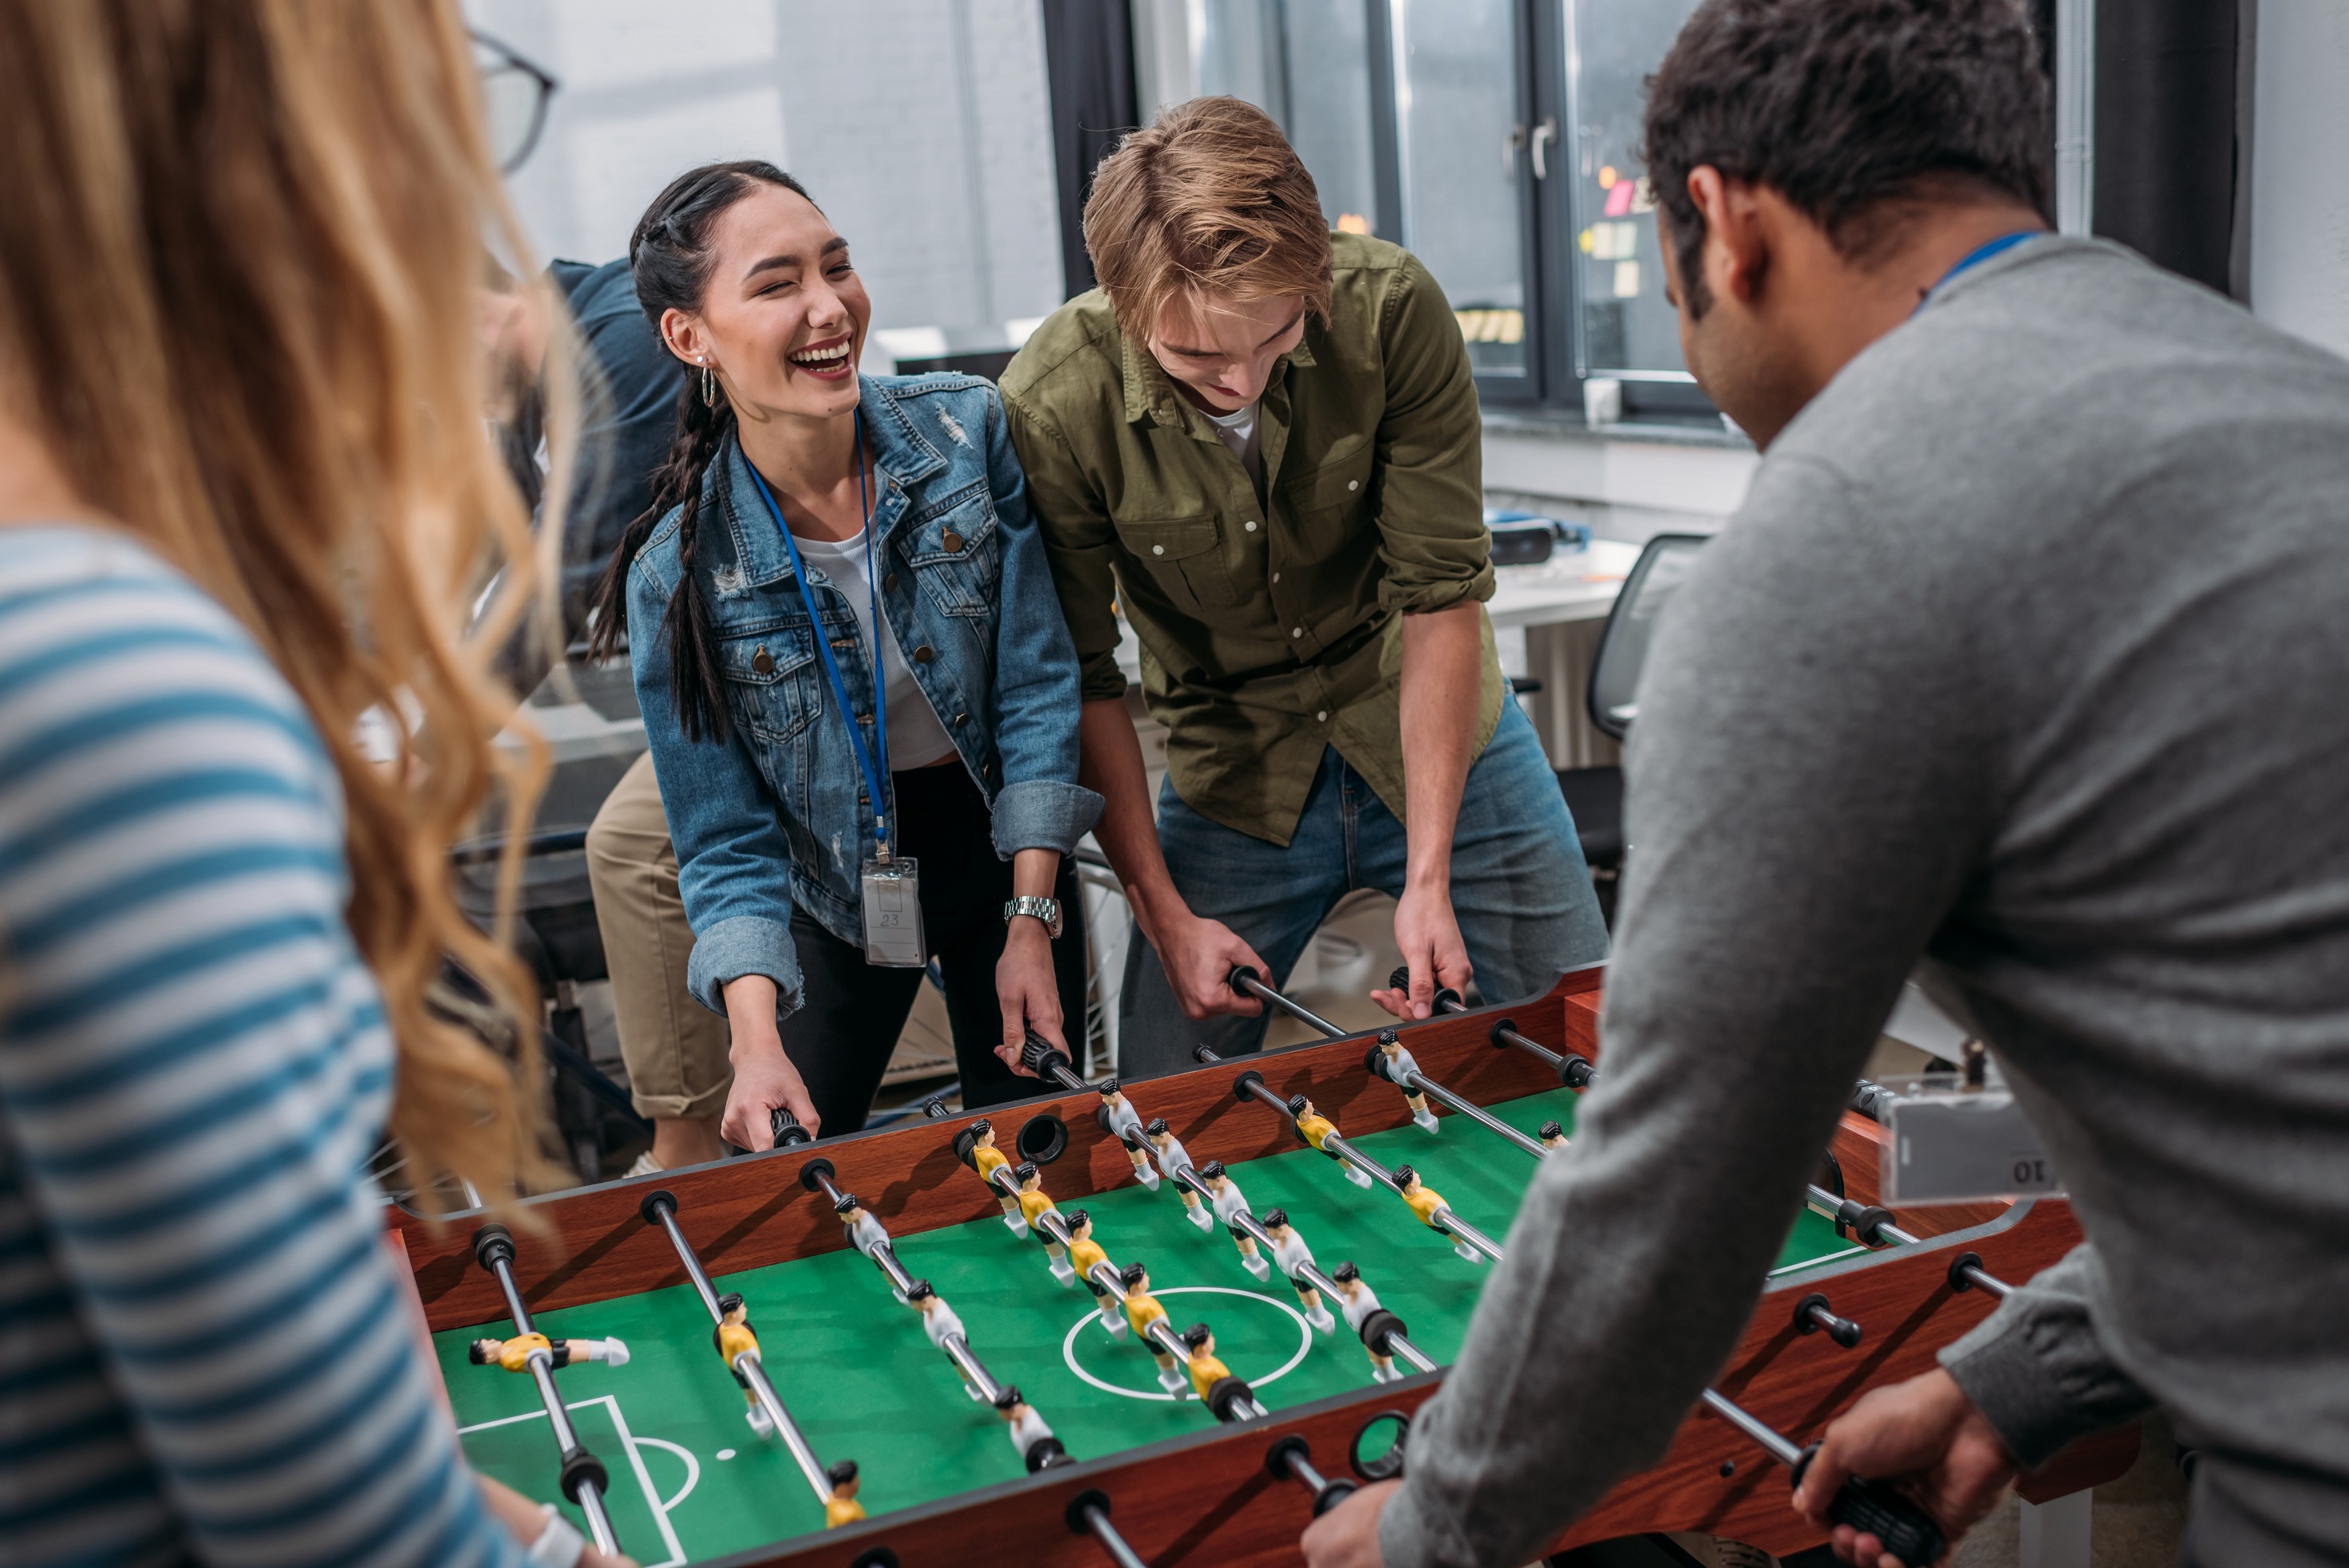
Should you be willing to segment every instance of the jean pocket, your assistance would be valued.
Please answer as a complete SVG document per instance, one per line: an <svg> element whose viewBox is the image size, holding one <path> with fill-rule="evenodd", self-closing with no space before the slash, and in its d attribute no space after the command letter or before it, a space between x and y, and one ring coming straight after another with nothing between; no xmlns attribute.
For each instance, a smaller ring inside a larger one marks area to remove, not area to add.
<svg viewBox="0 0 2349 1568"><path fill-rule="evenodd" d="M820 675L813 667L815 657L808 631L802 627L781 626L757 632L726 637L720 642L720 664L735 718L743 729L768 740L784 741L803 731L821 711Z"/></svg>
<svg viewBox="0 0 2349 1568"><path fill-rule="evenodd" d="M999 592L1000 550L996 514L984 480L968 487L927 514L908 522L897 536L894 545L914 573L918 588L935 608L950 616L978 617L993 613Z"/></svg>

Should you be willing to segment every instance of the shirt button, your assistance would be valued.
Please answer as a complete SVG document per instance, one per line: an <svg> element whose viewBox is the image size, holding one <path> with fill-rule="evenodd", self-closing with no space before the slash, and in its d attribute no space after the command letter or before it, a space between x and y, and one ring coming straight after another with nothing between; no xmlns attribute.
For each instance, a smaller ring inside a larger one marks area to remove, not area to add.
<svg viewBox="0 0 2349 1568"><path fill-rule="evenodd" d="M895 574L892 572L885 575L882 585L885 591L894 591L896 587L898 579Z"/></svg>
<svg viewBox="0 0 2349 1568"><path fill-rule="evenodd" d="M966 723L968 716L967 712L957 712L952 722L956 726L960 727Z"/></svg>
<svg viewBox="0 0 2349 1568"><path fill-rule="evenodd" d="M1303 633L1301 628L1293 628L1291 635L1293 639L1301 639Z"/></svg>
<svg viewBox="0 0 2349 1568"><path fill-rule="evenodd" d="M914 654L915 661L926 664L932 661L936 653L931 646L925 644L917 647Z"/></svg>
<svg viewBox="0 0 2349 1568"><path fill-rule="evenodd" d="M1359 490L1359 481L1350 481L1347 487L1350 493Z"/></svg>
<svg viewBox="0 0 2349 1568"><path fill-rule="evenodd" d="M1257 524L1252 520L1245 523L1244 527L1246 531L1253 533L1257 530Z"/></svg>
<svg viewBox="0 0 2349 1568"><path fill-rule="evenodd" d="M1272 574L1271 581L1277 584L1280 579L1281 574L1277 571Z"/></svg>
<svg viewBox="0 0 2349 1568"><path fill-rule="evenodd" d="M1317 712L1317 722L1326 722L1329 716L1327 711L1321 711Z"/></svg>
<svg viewBox="0 0 2349 1568"><path fill-rule="evenodd" d="M949 553L959 553L964 545L964 538L957 532L949 529L943 534L942 542L944 548Z"/></svg>
<svg viewBox="0 0 2349 1568"><path fill-rule="evenodd" d="M1152 548L1154 556L1164 556L1164 546L1162 545L1154 545Z"/></svg>

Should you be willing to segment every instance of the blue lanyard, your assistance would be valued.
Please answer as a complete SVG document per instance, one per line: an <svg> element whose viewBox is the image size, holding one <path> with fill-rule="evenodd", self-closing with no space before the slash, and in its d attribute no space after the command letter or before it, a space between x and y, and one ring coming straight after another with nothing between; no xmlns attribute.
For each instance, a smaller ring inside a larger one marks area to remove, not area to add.
<svg viewBox="0 0 2349 1568"><path fill-rule="evenodd" d="M884 627L879 607L871 503L866 486L860 409L855 415L855 461L864 526L868 587L874 631L873 671L874 682L875 732L873 752L866 748L809 586L805 568L784 515L754 464L743 457L755 486L775 520L790 556L802 601L809 612L812 634L874 809L876 839L882 861L889 859L888 805L883 787L886 774L885 691L881 652Z"/></svg>
<svg viewBox="0 0 2349 1568"><path fill-rule="evenodd" d="M1962 273L2044 233L2044 229L2015 232L1995 238L1978 247L1957 262L1927 293L1915 309L1920 312L1940 292Z"/></svg>

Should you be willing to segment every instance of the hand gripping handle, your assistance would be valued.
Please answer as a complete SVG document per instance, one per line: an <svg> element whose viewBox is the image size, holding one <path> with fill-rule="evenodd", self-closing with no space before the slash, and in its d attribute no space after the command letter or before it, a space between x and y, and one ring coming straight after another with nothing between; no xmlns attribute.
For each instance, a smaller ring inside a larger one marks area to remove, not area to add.
<svg viewBox="0 0 2349 1568"><path fill-rule="evenodd" d="M1877 1538L1883 1550L1911 1568L1926 1568L1939 1561L1945 1548L1944 1535L1936 1522L1912 1501L1883 1484L1854 1477L1846 1481L1827 1508L1829 1520ZM1816 1443L1806 1449L1792 1471L1797 1488L1817 1449Z"/></svg>
<svg viewBox="0 0 2349 1568"><path fill-rule="evenodd" d="M1459 992L1450 987L1438 987L1432 1000L1435 1010L1440 1012L1449 1006L1464 1007L1464 1000ZM1388 989L1408 991L1412 972L1407 965L1399 965L1392 969L1388 979Z"/></svg>
<svg viewBox="0 0 2349 1568"><path fill-rule="evenodd" d="M811 1142L810 1135L790 1109L779 1106L773 1109L771 1116L774 1147L781 1148Z"/></svg>

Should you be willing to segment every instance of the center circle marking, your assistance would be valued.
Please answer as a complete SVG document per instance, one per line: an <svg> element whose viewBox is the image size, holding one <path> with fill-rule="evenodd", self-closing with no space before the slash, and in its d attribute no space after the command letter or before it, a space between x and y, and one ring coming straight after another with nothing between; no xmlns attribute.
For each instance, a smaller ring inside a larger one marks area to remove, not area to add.
<svg viewBox="0 0 2349 1568"><path fill-rule="evenodd" d="M1248 1380L1251 1386L1259 1389L1292 1371L1302 1362L1313 1345L1313 1328L1299 1310L1278 1298L1235 1287L1220 1286L1182 1286L1152 1291L1154 1297L1196 1293L1216 1293L1240 1297L1273 1306L1295 1321L1300 1334L1299 1347L1287 1361L1269 1374ZM1079 1319L1063 1339L1063 1360L1072 1373L1091 1386L1124 1397L1174 1403L1176 1397L1160 1388L1139 1391L1111 1383L1087 1371L1074 1355L1074 1345L1087 1324L1100 1321L1097 1307Z"/></svg>

